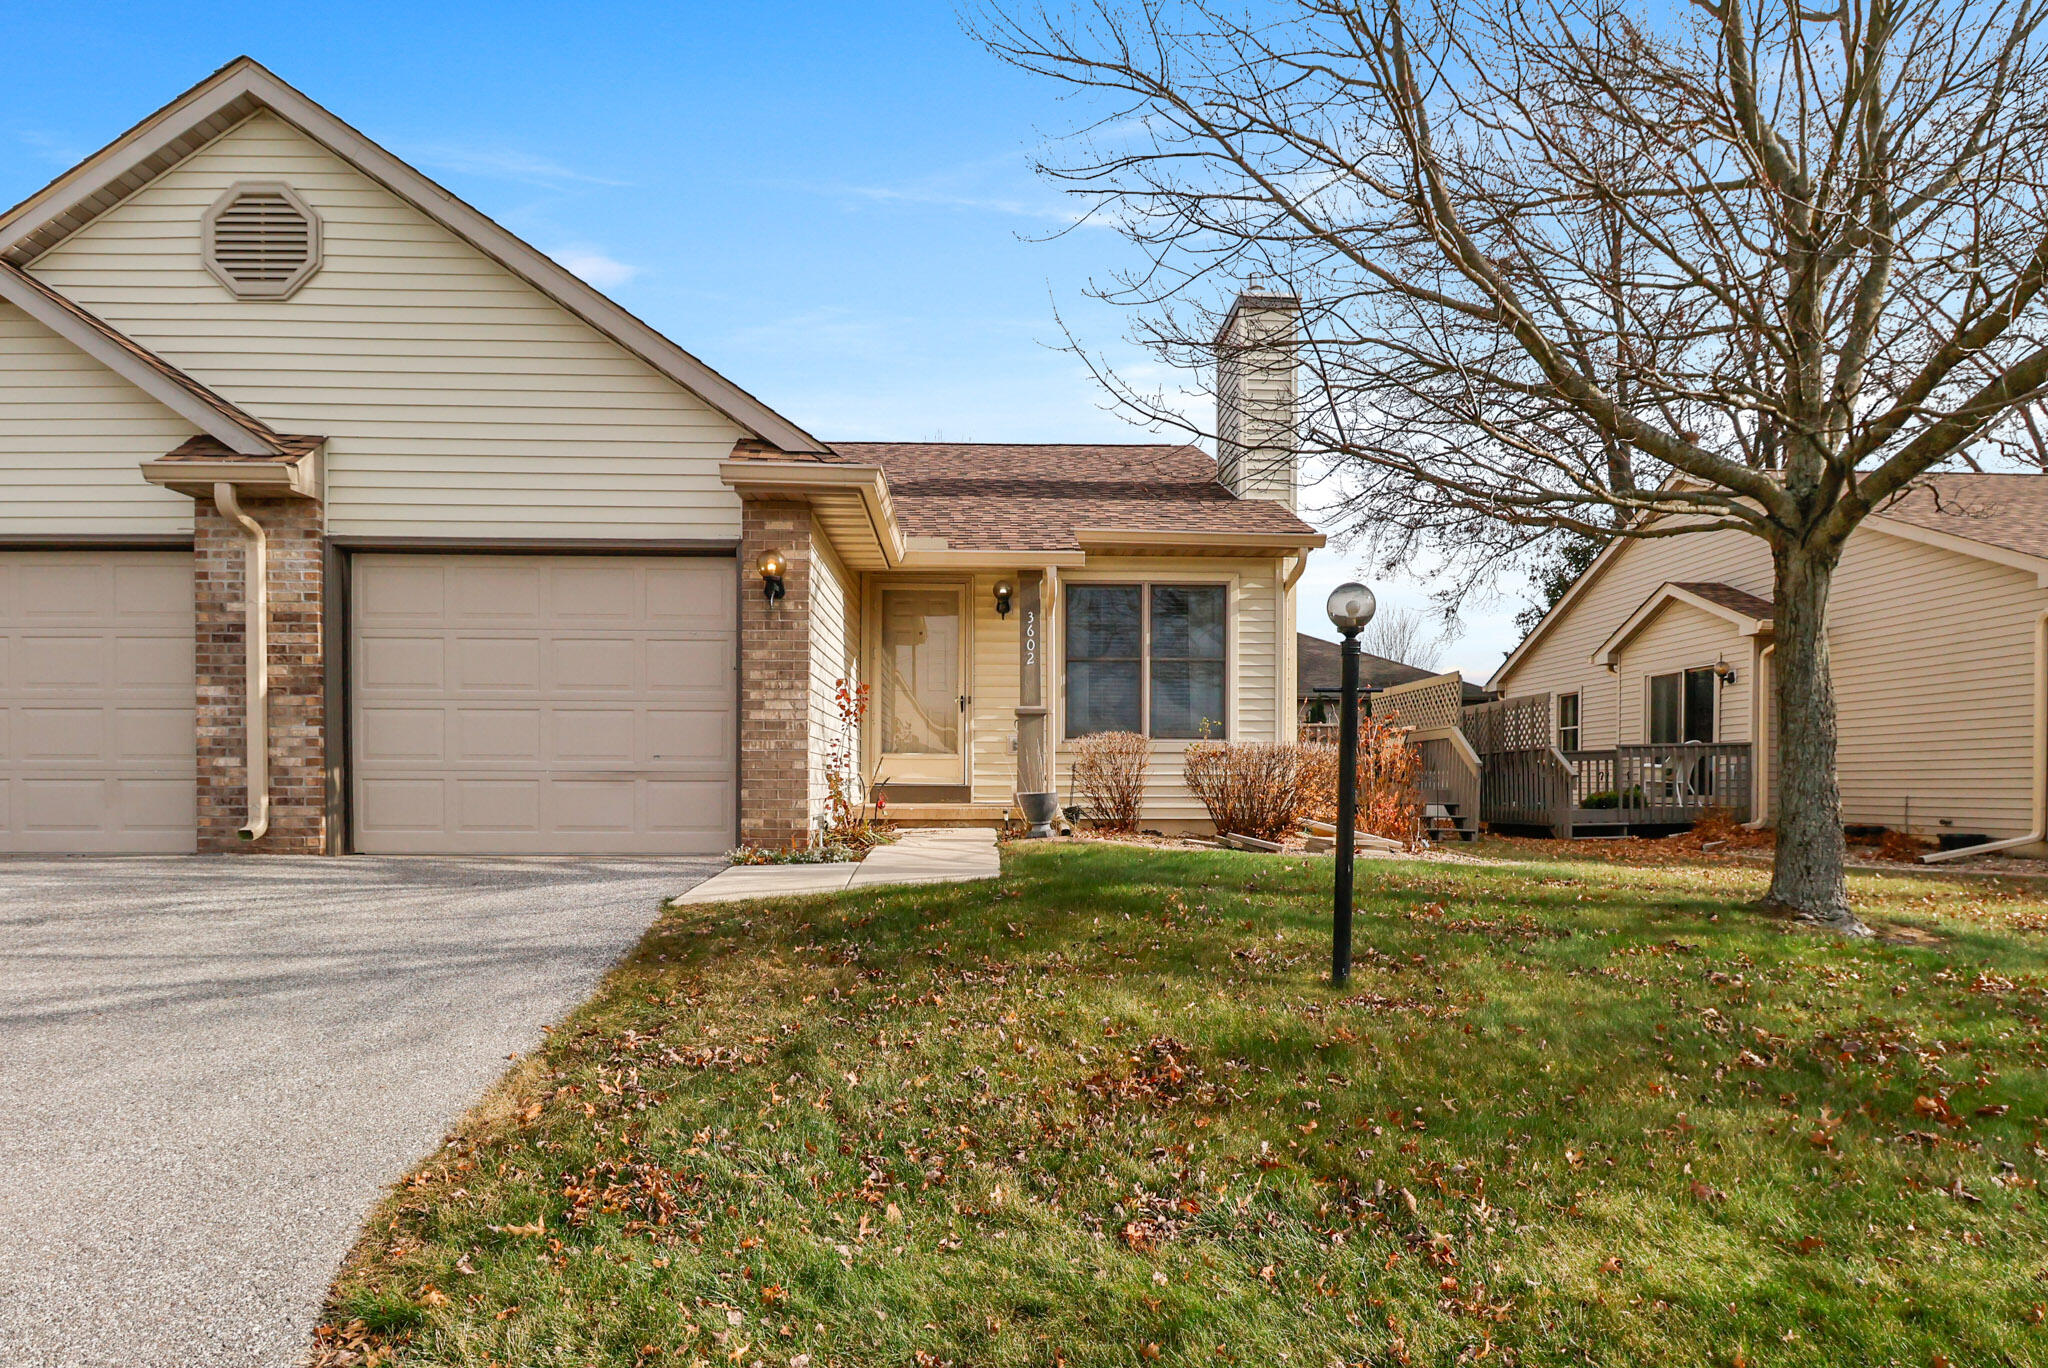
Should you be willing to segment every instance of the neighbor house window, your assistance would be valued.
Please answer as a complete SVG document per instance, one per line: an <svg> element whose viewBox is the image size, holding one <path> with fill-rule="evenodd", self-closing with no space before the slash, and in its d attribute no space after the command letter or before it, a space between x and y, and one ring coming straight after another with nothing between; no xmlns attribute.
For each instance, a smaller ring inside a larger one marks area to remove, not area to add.
<svg viewBox="0 0 2048 1368"><path fill-rule="evenodd" d="M1568 752L1581 750L1580 695L1574 692L1560 695L1557 702L1557 728L1559 749Z"/></svg>
<svg viewBox="0 0 2048 1368"><path fill-rule="evenodd" d="M1652 744L1713 741L1717 708L1716 677L1712 668L1701 668L1650 677L1648 741Z"/></svg>
<svg viewBox="0 0 2048 1368"><path fill-rule="evenodd" d="M1065 734L1071 738L1104 731L1133 731L1162 739L1221 738L1225 733L1227 594L1223 585L1085 585L1068 586L1065 647Z"/></svg>

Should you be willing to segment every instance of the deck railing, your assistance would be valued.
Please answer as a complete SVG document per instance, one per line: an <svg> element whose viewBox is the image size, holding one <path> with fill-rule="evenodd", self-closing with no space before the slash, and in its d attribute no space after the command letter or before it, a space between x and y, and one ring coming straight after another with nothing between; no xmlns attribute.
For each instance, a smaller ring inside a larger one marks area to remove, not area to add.
<svg viewBox="0 0 2048 1368"><path fill-rule="evenodd" d="M1746 743L1682 743L1626 745L1608 749L1562 752L1550 747L1500 751L1474 758L1468 745L1455 745L1443 731L1413 737L1424 759L1418 785L1426 802L1455 803L1461 813L1476 812L1488 824L1548 828L1562 837L1574 827L1684 826L1712 810L1724 810L1741 822L1752 817L1752 747ZM1337 724L1305 724L1299 729L1302 742L1336 743Z"/></svg>
<svg viewBox="0 0 2048 1368"><path fill-rule="evenodd" d="M1574 820L1584 824L1586 810L1613 811L1621 822L1648 825L1689 824L1710 810L1724 810L1743 822L1751 816L1752 780L1752 747L1747 743L1690 742L1619 746L1604 759L1582 769L1574 797Z"/></svg>

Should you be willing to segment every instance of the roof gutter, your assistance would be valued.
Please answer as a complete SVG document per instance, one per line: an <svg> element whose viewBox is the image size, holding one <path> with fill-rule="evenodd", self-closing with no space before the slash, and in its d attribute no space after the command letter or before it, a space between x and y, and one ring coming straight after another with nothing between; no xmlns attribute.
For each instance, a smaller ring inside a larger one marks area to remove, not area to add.
<svg viewBox="0 0 2048 1368"><path fill-rule="evenodd" d="M267 833L270 822L269 798L267 540L263 527L240 507L234 484L224 481L213 484L213 502L223 517L240 528L244 537L243 579L246 620L244 641L245 667L246 818L237 835L244 841L253 842Z"/></svg>
<svg viewBox="0 0 2048 1368"><path fill-rule="evenodd" d="M808 499L820 494L852 495L859 498L883 560L890 569L901 565L906 551L905 539L896 520L885 474L879 466L751 459L721 461L719 468L720 479L728 486L756 496L777 495Z"/></svg>
<svg viewBox="0 0 2048 1368"><path fill-rule="evenodd" d="M1130 548L1217 554L1240 552L1249 555L1286 554L1293 551L1320 548L1328 541L1323 533L1307 530L1297 533L1231 532L1157 529L1148 530L1078 527L1073 532L1076 542L1086 549Z"/></svg>
<svg viewBox="0 0 2048 1368"><path fill-rule="evenodd" d="M2048 608L2036 616L2035 636L2034 721L2032 794L2032 820L2029 832L2023 836L1927 854L1920 857L1922 864L1932 864L2039 843L2048 837Z"/></svg>

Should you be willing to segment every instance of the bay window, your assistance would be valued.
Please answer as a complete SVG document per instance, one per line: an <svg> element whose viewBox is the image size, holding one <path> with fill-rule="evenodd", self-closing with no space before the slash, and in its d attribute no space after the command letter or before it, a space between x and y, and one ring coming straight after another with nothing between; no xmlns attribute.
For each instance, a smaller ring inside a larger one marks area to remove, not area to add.
<svg viewBox="0 0 2048 1368"><path fill-rule="evenodd" d="M1066 595L1065 634L1065 736L1072 738L1103 731L1132 731L1160 739L1222 738L1225 734L1226 698L1227 588L1220 584L1069 584Z"/></svg>

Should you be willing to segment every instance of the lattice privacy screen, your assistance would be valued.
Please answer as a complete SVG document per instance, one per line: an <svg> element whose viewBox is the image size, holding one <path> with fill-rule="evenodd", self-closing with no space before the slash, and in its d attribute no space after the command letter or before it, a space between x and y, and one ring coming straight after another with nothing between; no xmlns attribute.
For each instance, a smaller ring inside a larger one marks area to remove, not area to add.
<svg viewBox="0 0 2048 1368"><path fill-rule="evenodd" d="M1551 695L1546 693L1519 696L1464 708L1462 724L1466 738L1474 750L1481 755L1549 749L1553 744Z"/></svg>
<svg viewBox="0 0 2048 1368"><path fill-rule="evenodd" d="M1387 689L1371 695L1371 715L1378 721L1394 715L1400 724L1420 731L1459 726L1463 691L1462 677L1456 672L1445 674Z"/></svg>

